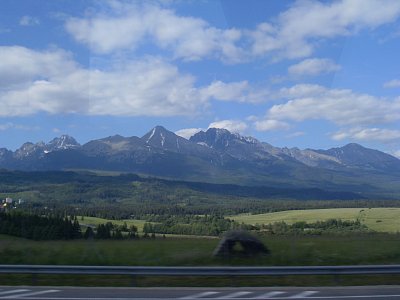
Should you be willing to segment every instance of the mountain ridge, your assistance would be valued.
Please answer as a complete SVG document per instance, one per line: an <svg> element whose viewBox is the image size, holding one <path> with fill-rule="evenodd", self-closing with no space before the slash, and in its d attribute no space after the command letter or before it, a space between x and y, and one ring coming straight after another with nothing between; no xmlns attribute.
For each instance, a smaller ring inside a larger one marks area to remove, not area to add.
<svg viewBox="0 0 400 300"><path fill-rule="evenodd" d="M340 147L323 150L288 148L279 148L251 137L245 137L227 130L213 128L194 134L189 140L181 137L161 126L156 126L143 136L124 137L117 135L90 141L81 145L72 137L65 135L55 138L48 143L40 142L35 144L30 142L25 143L14 152L4 148L0 148L0 168L29 171L44 170L91 169L139 173L181 180L196 180L219 183L262 184L293 187L322 188L333 190L343 190L355 192L366 192L392 191L399 192L400 160L388 154L353 143Z"/></svg>

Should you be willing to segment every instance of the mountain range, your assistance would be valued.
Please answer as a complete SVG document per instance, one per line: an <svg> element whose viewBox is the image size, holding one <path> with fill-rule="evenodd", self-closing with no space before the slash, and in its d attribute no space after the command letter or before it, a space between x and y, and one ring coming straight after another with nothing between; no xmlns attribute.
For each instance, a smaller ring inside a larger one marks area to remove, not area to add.
<svg viewBox="0 0 400 300"><path fill-rule="evenodd" d="M63 170L96 170L126 172L132 172L171 179L217 183L225 183L252 186L273 186L281 188L321 188L334 191L345 191L377 197L395 197L400 195L400 160L388 154L352 143L339 148L320 150L276 147L251 137L242 136L224 129L211 128L206 131L201 131L188 139L179 136L161 126L157 126L142 137L125 137L117 135L91 141L81 146L73 137L64 135L47 143L41 142L35 144L27 142L14 152L0 147L0 168L28 171Z"/></svg>

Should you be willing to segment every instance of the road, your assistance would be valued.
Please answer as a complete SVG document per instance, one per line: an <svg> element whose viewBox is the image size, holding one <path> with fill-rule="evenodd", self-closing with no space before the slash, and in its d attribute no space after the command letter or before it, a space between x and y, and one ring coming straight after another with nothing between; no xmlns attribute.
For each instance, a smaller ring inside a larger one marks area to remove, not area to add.
<svg viewBox="0 0 400 300"><path fill-rule="evenodd" d="M101 288L79 287L20 287L0 286L0 299L18 299L65 300L92 300L96 299L100 300L113 299L122 300L179 299L183 300L200 299L234 299L238 300L253 299L363 299L400 299L400 286L378 286L356 287L326 287L304 288L285 287L265 288Z"/></svg>

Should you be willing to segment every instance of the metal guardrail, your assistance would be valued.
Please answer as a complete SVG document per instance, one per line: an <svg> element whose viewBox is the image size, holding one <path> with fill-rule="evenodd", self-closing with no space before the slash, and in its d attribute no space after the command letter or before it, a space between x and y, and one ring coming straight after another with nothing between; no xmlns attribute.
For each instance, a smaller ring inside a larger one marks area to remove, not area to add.
<svg viewBox="0 0 400 300"><path fill-rule="evenodd" d="M380 274L400 274L400 265L362 265L340 266L321 266L269 267L156 267L104 266L93 266L39 265L0 265L0 273L15 274L60 274L99 275L116 275L169 276L266 276L289 275L357 275Z"/></svg>

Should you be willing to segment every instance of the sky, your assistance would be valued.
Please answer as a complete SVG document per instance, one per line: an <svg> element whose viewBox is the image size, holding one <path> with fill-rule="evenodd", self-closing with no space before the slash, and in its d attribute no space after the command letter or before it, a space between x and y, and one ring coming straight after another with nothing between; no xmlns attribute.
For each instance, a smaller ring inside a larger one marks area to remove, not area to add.
<svg viewBox="0 0 400 300"><path fill-rule="evenodd" d="M337 0L333 1L243 0L182 1L84 0L1 0L0 5L0 146L15 150L25 142L46 142L63 134L72 135L80 143L117 134L125 136L142 136L158 124L187 138L198 131L213 127L224 128L281 147L324 149L339 147L352 142L400 156L400 0Z"/></svg>

